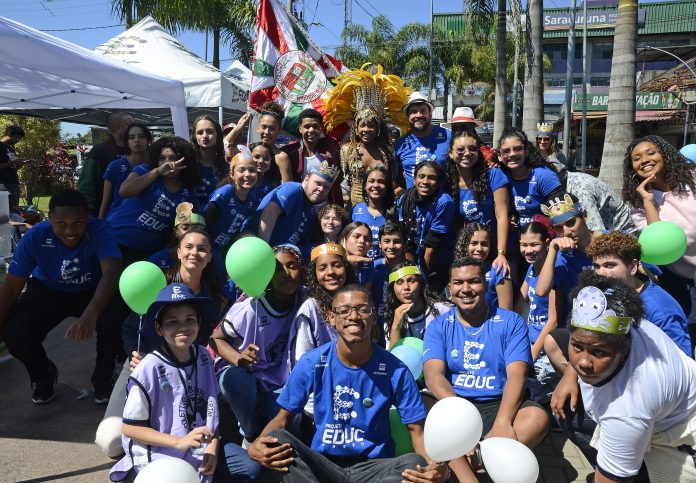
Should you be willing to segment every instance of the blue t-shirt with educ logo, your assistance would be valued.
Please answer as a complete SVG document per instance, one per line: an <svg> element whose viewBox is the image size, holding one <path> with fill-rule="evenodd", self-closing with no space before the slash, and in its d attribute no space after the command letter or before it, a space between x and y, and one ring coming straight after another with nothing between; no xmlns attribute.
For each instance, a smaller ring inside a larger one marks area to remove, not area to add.
<svg viewBox="0 0 696 483"><path fill-rule="evenodd" d="M357 221L366 223L370 228L372 235L372 245L368 251L367 256L374 260L381 258L382 254L379 244L379 236L378 236L380 227L386 223L386 219L383 215L379 214L376 217L369 212L367 204L364 202L360 202L354 206L352 213L352 221Z"/></svg>
<svg viewBox="0 0 696 483"><path fill-rule="evenodd" d="M393 355L375 344L373 355L367 363L358 368L349 368L342 363L336 352L337 342L330 342L303 355L291 373L277 401L280 407L295 414L301 413L311 393L314 394L314 419L316 430L311 443L312 449L326 456L347 458L356 457L373 459L394 457L395 444L391 436L389 414L390 406L395 405L403 424L411 424L425 419L426 413L416 382L407 367Z"/></svg>
<svg viewBox="0 0 696 483"><path fill-rule="evenodd" d="M253 190L250 191L246 200L242 202L237 196L234 188L231 184L227 184L214 191L210 197L210 202L216 205L220 214L212 227L209 227L214 247L220 249L228 245L237 235L245 230L250 218L255 212L258 202L257 193Z"/></svg>
<svg viewBox="0 0 696 483"><path fill-rule="evenodd" d="M538 281L539 275L535 273L533 264L529 265L525 278L527 285L527 295L529 303L529 308L527 321L530 343L534 344L537 340L543 328L546 324L548 320L549 302L549 297L538 296L535 291Z"/></svg>
<svg viewBox="0 0 696 483"><path fill-rule="evenodd" d="M315 216L314 207L307 199L301 183L297 182L286 182L273 190L263 198L256 211L256 220L254 224L258 227L261 215L268 203L273 202L280 206L283 212L278 218L270 238L269 245L274 246L285 243L290 243L300 247L309 244L311 234L313 226L313 220Z"/></svg>
<svg viewBox="0 0 696 483"><path fill-rule="evenodd" d="M456 314L457 308L455 307L436 318L428 325L425 333L423 358L424 362L433 359L444 361L446 365L446 373L456 394L461 397L480 402L501 400L507 379L506 367L513 362L520 361L532 365L531 353L526 324L518 314L501 308L489 312L489 318L479 327L465 327L458 319Z"/></svg>
<svg viewBox="0 0 696 483"><path fill-rule="evenodd" d="M533 214L541 214L541 205L546 203L549 196L555 191L559 190L561 186L558 176L551 169L544 167L537 167L532 169L528 177L523 180L516 180L510 176L511 189L513 202L516 211L519 216L519 225L521 229L532 221Z"/></svg>
<svg viewBox="0 0 696 483"><path fill-rule="evenodd" d="M104 180L108 180L112 186L112 200L110 206L111 209L117 206L121 203L122 199L120 195L120 187L123 182L133 170L126 156L124 156L109 163L104 173L103 178ZM148 165L142 165L145 169L149 170Z"/></svg>
<svg viewBox="0 0 696 483"><path fill-rule="evenodd" d="M201 185L195 188L195 193L199 206L205 208L211 195L215 191L219 181L216 175L214 168L211 166L201 166L201 172L202 180Z"/></svg>
<svg viewBox="0 0 696 483"><path fill-rule="evenodd" d="M414 173L416 165L424 161L432 160L443 166L448 156L451 134L451 130L438 126L433 126L431 134L425 137L418 137L412 131L398 140L395 147L395 154L400 160L403 171L407 189L414 186Z"/></svg>
<svg viewBox="0 0 696 483"><path fill-rule="evenodd" d="M425 243L428 233L432 231L442 236L442 242L436 251L435 264L450 264L454 242L453 237L446 236L452 229L455 208L453 200L450 195L441 191L432 201L426 204L415 204L416 223L414 239L416 247L416 260L422 269L424 263L423 259L426 247ZM398 200L399 220L403 221L404 217L402 208L404 198L402 195Z"/></svg>
<svg viewBox="0 0 696 483"><path fill-rule="evenodd" d="M121 259L121 254L115 239L114 230L106 221L95 218L89 218L87 231L78 246L73 249L66 247L54 234L49 221L42 221L31 228L20 240L7 272L21 278L35 278L51 290L62 292L75 292L93 290L97 286L102 275L100 261L112 258Z"/></svg>
<svg viewBox="0 0 696 483"><path fill-rule="evenodd" d="M183 202L189 202L197 207L197 201L193 189L183 186L176 192L168 192L161 178L157 178L144 190L137 196L123 198L121 204L110 211L106 219L114 229L117 242L121 245L137 250L154 252L162 248L165 244L166 238L173 228L177 206ZM150 169L145 165L141 165L134 168L133 172L141 176L147 173Z"/></svg>
<svg viewBox="0 0 696 483"><path fill-rule="evenodd" d="M466 188L459 188L459 212L463 220L466 224L476 222L486 225L491 228L495 228L496 224L494 197L493 193L501 188L507 188L509 181L507 176L499 168L493 168L488 170L488 189L484 198L480 202L475 200L473 190Z"/></svg>

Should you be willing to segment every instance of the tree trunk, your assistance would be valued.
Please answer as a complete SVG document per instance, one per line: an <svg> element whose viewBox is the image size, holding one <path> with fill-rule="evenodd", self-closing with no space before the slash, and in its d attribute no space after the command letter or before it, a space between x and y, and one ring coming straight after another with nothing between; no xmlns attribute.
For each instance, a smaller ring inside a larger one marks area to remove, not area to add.
<svg viewBox="0 0 696 483"><path fill-rule="evenodd" d="M528 0L527 7L526 38L525 73L523 107L524 105L522 127L530 139L534 137L537 123L542 122L544 117L543 100L543 0Z"/></svg>
<svg viewBox="0 0 696 483"><path fill-rule="evenodd" d="M214 27L213 30L213 66L219 69L220 67L220 41L221 31L220 27Z"/></svg>
<svg viewBox="0 0 696 483"><path fill-rule="evenodd" d="M623 163L626 147L635 137L635 116L636 72L635 67L636 55L637 21L638 7L635 0L619 0L614 39L614 46L610 82L605 137L599 178L610 186L617 194L621 193L623 181Z"/></svg>
<svg viewBox="0 0 696 483"><path fill-rule="evenodd" d="M448 115L449 99L448 99L450 88L450 81L446 78L444 78L443 81L443 120L448 122Z"/></svg>
<svg viewBox="0 0 696 483"><path fill-rule="evenodd" d="M494 118L494 128L493 141L494 145L497 143L506 125L506 109L507 93L506 70L506 56L507 52L506 45L506 0L498 0L498 18L496 44L496 74L495 95Z"/></svg>

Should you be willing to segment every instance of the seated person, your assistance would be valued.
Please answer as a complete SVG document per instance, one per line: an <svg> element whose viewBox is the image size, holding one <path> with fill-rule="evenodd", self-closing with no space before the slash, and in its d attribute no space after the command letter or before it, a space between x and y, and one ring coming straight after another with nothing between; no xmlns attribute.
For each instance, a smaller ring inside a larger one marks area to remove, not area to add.
<svg viewBox="0 0 696 483"><path fill-rule="evenodd" d="M67 330L66 339L89 340L97 330L97 361L92 377L95 400L99 404L107 402L111 391L115 360L120 353L120 327L124 316L120 310L108 310L116 291L121 270L121 255L111 226L105 221L90 217L86 199L77 190L66 190L55 194L50 198L48 220L39 223L29 230L21 239L0 290L0 330L9 352L25 366L29 374L33 391L32 400L35 404L45 404L54 399L59 370L48 357L42 343L48 334L68 316L79 317Z"/></svg>
<svg viewBox="0 0 696 483"><path fill-rule="evenodd" d="M370 292L362 286L352 284L339 289L334 296L329 317L339 336L339 340L324 345L306 354L298 361L277 401L281 409L249 449L249 456L270 470L268 477L287 482L379 481L384 482L443 482L449 474L444 464L426 464L423 436L423 426L426 412L416 384L407 367L394 356L371 341L371 335L376 316ZM286 430L295 413L300 415L312 392L314 396L314 418L316 432L309 447ZM395 405L401 419L407 426L416 452L394 457L395 446L390 433L389 408Z"/></svg>
<svg viewBox="0 0 696 483"><path fill-rule="evenodd" d="M696 439L696 362L685 355L662 330L643 318L643 311L638 292L618 280L589 272L582 274L573 304L568 351L570 363L562 378L575 385L579 383L586 410L597 424L591 444L598 450L594 481L601 483L621 482L696 481L696 469L693 458L693 449ZM562 405L555 407L552 401L552 410L563 413Z"/></svg>
<svg viewBox="0 0 696 483"><path fill-rule="evenodd" d="M469 256L454 261L451 268L449 287L454 307L431 322L425 331L423 356L426 385L437 399L455 396L466 398L476 406L482 416L484 437L506 437L515 439L533 448L542 441L548 429L549 419L545 411L536 403L525 398L526 381L532 362L526 322L516 313L500 308L491 309L485 302L487 287L484 270L480 262ZM450 462L450 466L460 481L476 481L465 457Z"/></svg>

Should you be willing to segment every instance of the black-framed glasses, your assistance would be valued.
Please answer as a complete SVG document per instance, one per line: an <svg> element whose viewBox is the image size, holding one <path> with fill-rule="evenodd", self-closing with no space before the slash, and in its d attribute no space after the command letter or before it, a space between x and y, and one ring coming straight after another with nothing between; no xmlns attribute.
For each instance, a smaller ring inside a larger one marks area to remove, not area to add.
<svg viewBox="0 0 696 483"><path fill-rule="evenodd" d="M374 309L371 305L365 304L361 304L356 306L344 306L334 307L332 310L336 315L342 318L345 318L349 316L354 309L361 318L367 317L373 314Z"/></svg>

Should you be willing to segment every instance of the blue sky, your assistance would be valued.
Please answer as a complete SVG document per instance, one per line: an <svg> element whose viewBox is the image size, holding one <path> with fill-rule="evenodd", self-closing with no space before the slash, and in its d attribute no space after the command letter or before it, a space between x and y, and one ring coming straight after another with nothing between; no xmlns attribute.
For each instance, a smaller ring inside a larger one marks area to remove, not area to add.
<svg viewBox="0 0 696 483"><path fill-rule="evenodd" d="M125 27L116 25L121 23L111 12L111 2L106 0L25 0L18 2L11 0L0 0L0 15L4 16L37 29L47 31L53 35L91 49L123 31ZM310 25L309 31L314 40L330 53L340 43L339 36L343 26L343 0L295 0L295 5L304 10L305 20ZM413 21L428 22L430 13L430 2L426 0L353 0L353 22L368 25L374 16L380 13L385 14L396 27ZM189 32L181 32L177 36L188 48L205 59L205 37L203 33ZM448 12L461 11L464 1L460 0L434 0L434 12ZM87 127L70 124L63 127L64 132L85 132ZM546 7L563 6L568 4L567 0L546 0ZM231 62L229 53L222 49L221 54L223 68ZM212 59L212 46L209 46L208 59Z"/></svg>

